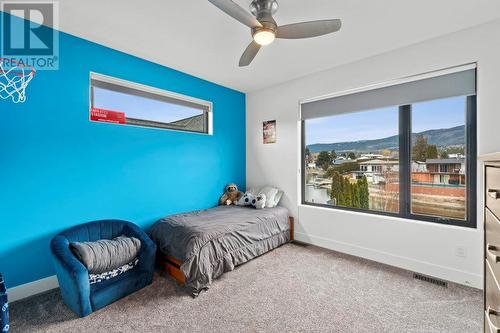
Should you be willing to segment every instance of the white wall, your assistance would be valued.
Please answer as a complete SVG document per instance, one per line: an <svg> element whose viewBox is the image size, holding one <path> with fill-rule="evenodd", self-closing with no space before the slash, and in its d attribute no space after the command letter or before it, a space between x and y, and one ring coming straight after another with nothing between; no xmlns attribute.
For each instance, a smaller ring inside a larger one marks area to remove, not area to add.
<svg viewBox="0 0 500 333"><path fill-rule="evenodd" d="M283 189L285 194L282 204L286 206L297 219L296 238L302 241L457 282L482 288L482 242L483 212L478 208L478 229L472 229L350 212L299 205L299 169L298 106L300 100L383 82L408 76L473 62L478 62L478 154L500 151L499 127L500 121L500 20L353 63L308 76L263 90L247 94L247 186L273 184ZM263 145L262 140L262 121L277 119L277 144ZM482 169L478 166L478 206L482 206ZM456 256L457 247L466 247L466 258Z"/></svg>

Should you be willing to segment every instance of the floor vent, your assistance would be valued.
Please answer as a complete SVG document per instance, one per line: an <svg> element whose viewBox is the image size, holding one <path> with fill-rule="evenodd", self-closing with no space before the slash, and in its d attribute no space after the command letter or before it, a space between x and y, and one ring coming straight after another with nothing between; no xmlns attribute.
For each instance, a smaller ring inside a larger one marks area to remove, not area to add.
<svg viewBox="0 0 500 333"><path fill-rule="evenodd" d="M443 287L447 288L448 287L448 283L446 281L424 275L418 273L414 273L413 277L416 279L427 282Z"/></svg>

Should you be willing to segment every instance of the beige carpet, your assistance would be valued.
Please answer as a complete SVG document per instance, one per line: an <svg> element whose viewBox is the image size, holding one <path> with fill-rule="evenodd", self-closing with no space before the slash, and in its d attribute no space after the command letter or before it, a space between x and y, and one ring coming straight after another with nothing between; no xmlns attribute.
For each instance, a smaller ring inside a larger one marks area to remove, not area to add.
<svg viewBox="0 0 500 333"><path fill-rule="evenodd" d="M171 279L157 275L152 285L83 319L77 318L63 303L58 291L53 291L11 304L11 332L263 332L459 332L470 333L482 331L482 293L478 290L452 284L446 288L415 280L409 272L315 247L292 244L288 244L237 268L215 281L210 289L194 299L183 292Z"/></svg>

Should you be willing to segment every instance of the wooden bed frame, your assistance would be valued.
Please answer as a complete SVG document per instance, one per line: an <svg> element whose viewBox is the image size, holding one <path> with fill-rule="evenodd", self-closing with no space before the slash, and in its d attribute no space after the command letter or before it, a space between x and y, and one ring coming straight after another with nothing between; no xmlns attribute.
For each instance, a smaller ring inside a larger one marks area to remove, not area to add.
<svg viewBox="0 0 500 333"><path fill-rule="evenodd" d="M182 261L171 256L158 252L157 257L157 263L161 270L165 272L175 279L179 284L184 285L185 283L185 277L183 273L180 268L183 263ZM294 241L294 218L289 216L290 234L290 241Z"/></svg>

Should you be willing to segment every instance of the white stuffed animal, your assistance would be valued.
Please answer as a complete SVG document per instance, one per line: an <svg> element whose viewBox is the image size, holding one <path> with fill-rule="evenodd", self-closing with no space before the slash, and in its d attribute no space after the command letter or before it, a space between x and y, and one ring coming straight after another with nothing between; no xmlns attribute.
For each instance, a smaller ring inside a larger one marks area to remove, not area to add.
<svg viewBox="0 0 500 333"><path fill-rule="evenodd" d="M253 200L252 201L252 206L256 208L257 209L263 209L265 206L266 202L266 198L265 194L260 194L256 196L255 196Z"/></svg>
<svg viewBox="0 0 500 333"><path fill-rule="evenodd" d="M247 192L238 200L237 205L242 206L252 206L256 208L257 209L261 209L265 207L266 197L264 194L262 194L255 196L251 193Z"/></svg>
<svg viewBox="0 0 500 333"><path fill-rule="evenodd" d="M241 206L246 206L251 205L251 201L253 198L253 197L250 192L246 192L236 203L236 205Z"/></svg>

